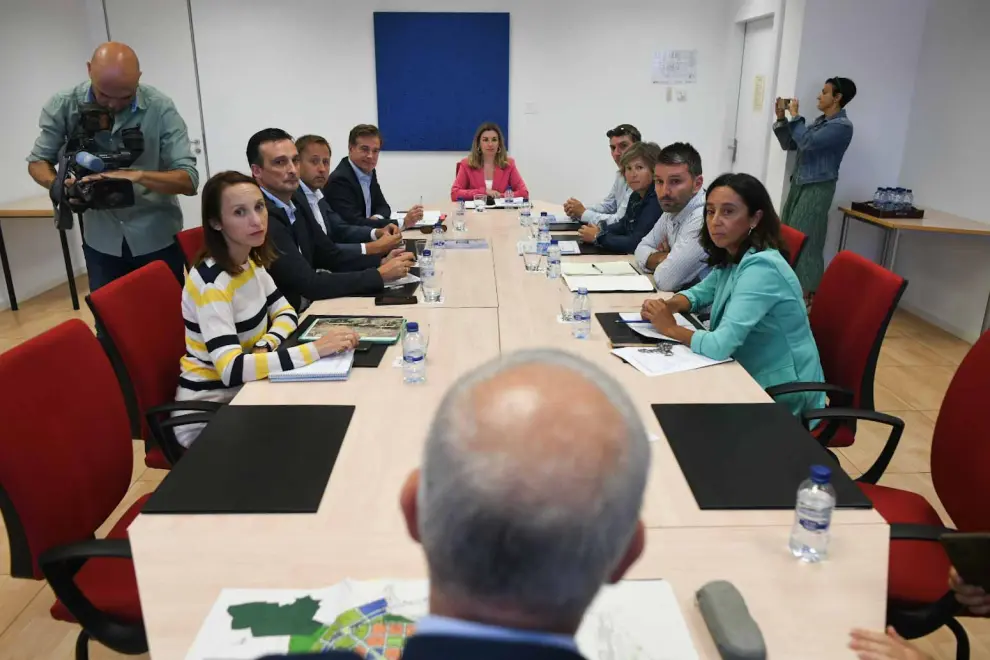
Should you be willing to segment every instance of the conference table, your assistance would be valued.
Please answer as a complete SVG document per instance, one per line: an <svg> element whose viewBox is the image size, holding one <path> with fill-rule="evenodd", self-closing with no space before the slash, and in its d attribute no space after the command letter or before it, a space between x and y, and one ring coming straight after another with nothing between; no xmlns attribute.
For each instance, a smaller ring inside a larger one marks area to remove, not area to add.
<svg viewBox="0 0 990 660"><path fill-rule="evenodd" d="M449 250L441 262L442 303L376 308L371 298L348 298L316 302L308 311L315 314L400 314L428 328L427 383L405 385L397 360L402 346L390 346L378 369L354 369L346 382L250 383L242 388L232 405L340 404L357 406L317 513L301 515L139 515L129 532L151 655L156 659L183 658L222 588L322 588L344 579L421 578L428 576L420 548L407 537L398 504L399 488L410 471L418 465L428 426L445 390L461 375L499 355L520 349L554 347L580 355L611 373L629 391L651 436L652 461L642 517L647 530L646 552L627 577L631 579L665 579L672 585L700 658L719 658L694 599L695 591L710 580L728 579L740 589L773 658L853 658L846 646L850 628L884 629L889 528L875 510L836 510L829 559L816 565L798 562L787 549L793 510L700 510L649 405L657 403L766 403L770 398L735 362L650 379L612 355L602 328L593 320L591 338L579 341L558 318L561 303L570 297L563 282L525 271L516 246L523 233L514 210L468 211L467 231L455 237L486 239L489 248ZM638 310L646 294L591 294L592 312ZM628 256L574 256L564 260L629 260ZM561 207L537 202L535 209L561 213ZM452 214L454 206L448 202L430 207ZM406 231L406 238L425 238L417 231Z"/></svg>

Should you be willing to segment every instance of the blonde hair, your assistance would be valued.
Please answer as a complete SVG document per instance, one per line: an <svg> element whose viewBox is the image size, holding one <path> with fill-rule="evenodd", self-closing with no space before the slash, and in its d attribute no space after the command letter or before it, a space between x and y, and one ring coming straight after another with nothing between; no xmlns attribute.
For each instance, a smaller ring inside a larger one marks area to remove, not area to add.
<svg viewBox="0 0 990 660"><path fill-rule="evenodd" d="M493 122L485 122L477 130L473 139L471 152L468 158L468 165L473 168L481 168L484 164L484 160L481 149L480 140L483 133L487 131L493 131L497 133L499 143L498 150L495 155L495 166L501 169L506 167L508 163L508 157L505 145L504 136L499 126Z"/></svg>

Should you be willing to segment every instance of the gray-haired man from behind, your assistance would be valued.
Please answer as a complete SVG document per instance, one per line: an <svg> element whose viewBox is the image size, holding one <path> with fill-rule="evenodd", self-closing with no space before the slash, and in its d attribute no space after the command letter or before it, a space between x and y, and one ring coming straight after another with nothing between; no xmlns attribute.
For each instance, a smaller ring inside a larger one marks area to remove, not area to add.
<svg viewBox="0 0 990 660"><path fill-rule="evenodd" d="M639 519L650 459L648 436L628 396L611 376L584 360L559 351L523 351L489 363L457 380L440 404L427 439L421 468L411 473L399 497L409 533L424 548L430 577L430 615L420 620L403 653L403 660L451 658L558 660L581 660L574 636L589 605L604 584L618 581L644 550L644 529ZM350 653L336 652L320 658L355 658Z"/></svg>

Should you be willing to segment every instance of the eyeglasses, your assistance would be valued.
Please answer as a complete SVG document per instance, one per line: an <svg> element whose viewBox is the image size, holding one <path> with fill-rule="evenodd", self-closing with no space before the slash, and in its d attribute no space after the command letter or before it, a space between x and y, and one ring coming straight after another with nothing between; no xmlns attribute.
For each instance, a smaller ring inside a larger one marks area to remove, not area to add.
<svg viewBox="0 0 990 660"><path fill-rule="evenodd" d="M607 131L606 136L610 139L614 137L632 136L638 140L641 136L637 128L627 124L621 124L613 129Z"/></svg>

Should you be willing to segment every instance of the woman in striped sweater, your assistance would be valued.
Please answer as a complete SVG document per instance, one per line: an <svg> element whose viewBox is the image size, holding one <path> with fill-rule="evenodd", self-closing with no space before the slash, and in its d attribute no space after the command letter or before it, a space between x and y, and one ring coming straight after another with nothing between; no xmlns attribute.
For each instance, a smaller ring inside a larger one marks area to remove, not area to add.
<svg viewBox="0 0 990 660"><path fill-rule="evenodd" d="M214 176L205 184L202 194L202 211L205 249L186 277L182 298L186 351L180 362L181 371L176 401L201 400L225 403L231 401L244 382L264 379L271 373L302 367L323 357L354 348L359 336L350 328L332 331L313 343L283 349L279 346L297 326L297 313L277 289L266 269L276 257L267 235L268 216L265 202L258 184L251 178L235 171L225 171ZM185 447L190 446L202 429L203 424L191 424L175 428L177 440Z"/></svg>

